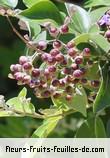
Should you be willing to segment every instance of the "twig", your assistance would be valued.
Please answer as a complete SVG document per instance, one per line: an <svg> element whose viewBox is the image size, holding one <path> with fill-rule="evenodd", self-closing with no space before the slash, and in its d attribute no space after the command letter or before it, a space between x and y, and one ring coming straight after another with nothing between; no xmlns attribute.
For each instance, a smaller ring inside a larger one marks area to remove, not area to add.
<svg viewBox="0 0 110 158"><path fill-rule="evenodd" d="M35 47L35 46L30 44L29 41L28 41L24 38L22 36L17 30L12 23L9 17L10 16L6 16L7 19L14 33L25 43L28 47L29 48L38 52L40 52L40 50Z"/></svg>
<svg viewBox="0 0 110 158"><path fill-rule="evenodd" d="M26 44L29 42L23 38L13 25L9 17L7 15L6 17L14 33Z"/></svg>

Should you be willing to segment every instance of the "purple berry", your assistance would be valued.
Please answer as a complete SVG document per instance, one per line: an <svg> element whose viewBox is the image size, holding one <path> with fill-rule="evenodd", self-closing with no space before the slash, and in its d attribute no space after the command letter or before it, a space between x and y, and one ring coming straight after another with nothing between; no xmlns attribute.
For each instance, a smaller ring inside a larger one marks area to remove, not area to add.
<svg viewBox="0 0 110 158"><path fill-rule="evenodd" d="M67 43L67 48L70 48L68 49L75 47L75 42L73 41L71 41Z"/></svg>
<svg viewBox="0 0 110 158"><path fill-rule="evenodd" d="M52 73L56 72L56 67L54 66L49 66L48 69L50 73Z"/></svg>
<svg viewBox="0 0 110 158"><path fill-rule="evenodd" d="M82 56L78 56L74 59L76 64L78 65L83 63L83 57Z"/></svg>
<svg viewBox="0 0 110 158"><path fill-rule="evenodd" d="M61 87L65 87L66 83L66 79L60 79L59 82Z"/></svg>
<svg viewBox="0 0 110 158"><path fill-rule="evenodd" d="M62 43L60 41L57 41L53 42L53 48L57 49L61 49L62 47Z"/></svg>
<svg viewBox="0 0 110 158"><path fill-rule="evenodd" d="M82 76L82 71L78 69L79 70L75 70L73 73L74 78L81 78Z"/></svg>
<svg viewBox="0 0 110 158"><path fill-rule="evenodd" d="M73 69L74 70L78 69L78 65L74 63L71 65L72 70Z"/></svg>
<svg viewBox="0 0 110 158"><path fill-rule="evenodd" d="M21 56L19 59L19 63L22 65L30 60L25 56Z"/></svg>
<svg viewBox="0 0 110 158"><path fill-rule="evenodd" d="M62 62L64 59L64 55L60 53L61 54L56 55L55 59L56 59L57 62Z"/></svg>
<svg viewBox="0 0 110 158"><path fill-rule="evenodd" d="M50 55L50 57L49 55L47 60L49 64L55 64L56 61L55 58Z"/></svg>
<svg viewBox="0 0 110 158"><path fill-rule="evenodd" d="M71 74L72 70L71 72L71 68L64 68L63 71L64 74L69 74L67 75Z"/></svg>
<svg viewBox="0 0 110 158"><path fill-rule="evenodd" d="M19 81L22 81L24 76L23 73L19 72L16 72L14 75L15 79Z"/></svg>
<svg viewBox="0 0 110 158"><path fill-rule="evenodd" d="M52 37L57 37L59 33L59 30L55 27L50 27L49 32Z"/></svg>
<svg viewBox="0 0 110 158"><path fill-rule="evenodd" d="M46 98L50 97L51 93L49 90L44 91L41 95L42 95L42 97Z"/></svg>
<svg viewBox="0 0 110 158"><path fill-rule="evenodd" d="M82 84L86 84L87 83L87 79L86 78L82 78L81 81Z"/></svg>
<svg viewBox="0 0 110 158"><path fill-rule="evenodd" d="M73 79L73 76L70 76L70 75L66 77L66 82L68 83L72 83Z"/></svg>
<svg viewBox="0 0 110 158"><path fill-rule="evenodd" d="M65 34L69 32L69 27L66 25L62 25L60 29L60 32L63 34Z"/></svg>
<svg viewBox="0 0 110 158"><path fill-rule="evenodd" d="M59 80L58 79L54 79L52 82L52 84L54 87L58 87L60 84Z"/></svg>
<svg viewBox="0 0 110 158"><path fill-rule="evenodd" d="M15 71L14 67L16 66L13 64L10 66L10 69L13 73Z"/></svg>
<svg viewBox="0 0 110 158"><path fill-rule="evenodd" d="M32 63L28 62L23 64L23 68L26 70L28 70L32 69Z"/></svg>
<svg viewBox="0 0 110 158"><path fill-rule="evenodd" d="M89 48L85 48L83 51L83 56L86 57L90 57L91 53L90 49Z"/></svg>
<svg viewBox="0 0 110 158"><path fill-rule="evenodd" d="M16 65L11 65L10 68L11 71L14 72L18 72L22 70L22 66L19 64L14 64Z"/></svg>
<svg viewBox="0 0 110 158"><path fill-rule="evenodd" d="M110 38L110 30L107 30L105 34L106 37L109 38Z"/></svg>
<svg viewBox="0 0 110 158"><path fill-rule="evenodd" d="M65 57L64 59L61 63L61 65L67 65L67 59Z"/></svg>
<svg viewBox="0 0 110 158"><path fill-rule="evenodd" d="M27 84L30 83L31 79L32 78L28 75L27 75L23 77L23 82Z"/></svg>
<svg viewBox="0 0 110 158"><path fill-rule="evenodd" d="M47 47L47 43L44 41L39 41L38 44L37 48L41 50L45 50Z"/></svg>
<svg viewBox="0 0 110 158"><path fill-rule="evenodd" d="M80 69L82 73L82 75L85 75L86 71L86 69L84 68L80 68Z"/></svg>
<svg viewBox="0 0 110 158"><path fill-rule="evenodd" d="M73 48L69 48L71 49L68 49L67 53L72 57L75 57L77 53L77 50Z"/></svg>
<svg viewBox="0 0 110 158"><path fill-rule="evenodd" d="M50 52L51 56L55 57L55 56L59 54L61 52L57 49L52 49Z"/></svg>
<svg viewBox="0 0 110 158"><path fill-rule="evenodd" d="M36 68L37 69L33 69L32 72L32 76L35 77L39 77L40 75L40 70Z"/></svg>
<svg viewBox="0 0 110 158"><path fill-rule="evenodd" d="M47 61L49 56L49 54L47 53L43 53L45 54L42 54L41 58L43 61Z"/></svg>

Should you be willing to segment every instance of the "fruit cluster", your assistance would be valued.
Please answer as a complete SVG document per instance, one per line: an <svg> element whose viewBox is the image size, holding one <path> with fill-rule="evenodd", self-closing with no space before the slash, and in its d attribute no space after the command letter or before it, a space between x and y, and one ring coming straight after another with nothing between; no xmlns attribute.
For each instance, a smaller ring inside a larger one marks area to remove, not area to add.
<svg viewBox="0 0 110 158"><path fill-rule="evenodd" d="M98 22L98 24L103 30L104 28L104 38L105 36L108 40L109 42L110 40L110 10L108 10L101 18Z"/></svg>
<svg viewBox="0 0 110 158"><path fill-rule="evenodd" d="M53 26L49 23L44 24L45 29L49 31L50 35L51 36L55 38L51 40L51 49L47 54L48 43L50 46L50 44L45 41L39 41L36 45L38 52L40 52L38 56L40 61L42 61L43 65L37 67L34 65L33 56L21 56L19 59L19 64L12 65L10 66L11 72L10 76L9 77L17 80L19 85L20 84L22 85L26 84L31 88L33 88L35 93L36 97L43 98L53 97L56 98L63 96L64 96L66 100L70 101L72 98L76 93L76 89L77 85L85 85L89 84L90 86L97 87L99 86L99 81L95 80L89 81L86 77L87 72L89 68L93 65L93 63L91 59L91 50L88 48L84 48L83 51L78 50L76 46L74 41L70 41L66 44L62 42L62 41L58 39L59 35L68 33L69 30L68 25L67 19L65 24L58 28L57 28Z"/></svg>

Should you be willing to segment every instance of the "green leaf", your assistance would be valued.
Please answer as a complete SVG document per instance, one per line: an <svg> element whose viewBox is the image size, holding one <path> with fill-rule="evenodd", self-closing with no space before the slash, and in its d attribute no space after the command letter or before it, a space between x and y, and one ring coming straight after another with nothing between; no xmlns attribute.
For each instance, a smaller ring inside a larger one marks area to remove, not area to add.
<svg viewBox="0 0 110 158"><path fill-rule="evenodd" d="M100 79L99 70L100 72L99 68L99 64L98 63L94 63L93 66L88 69L86 76L88 79L89 80L99 80Z"/></svg>
<svg viewBox="0 0 110 158"><path fill-rule="evenodd" d="M106 134L104 126L102 121L99 117L93 118L95 117L91 118L90 118L83 123L77 131L76 136L76 138L106 138Z"/></svg>
<svg viewBox="0 0 110 158"><path fill-rule="evenodd" d="M100 117L96 117L95 122L95 132L96 138L106 138L106 134L104 125Z"/></svg>
<svg viewBox="0 0 110 158"><path fill-rule="evenodd" d="M110 138L110 118L107 123L107 137Z"/></svg>
<svg viewBox="0 0 110 158"><path fill-rule="evenodd" d="M94 127L94 119L92 118L93 119L89 119L84 122L77 131L76 136L74 137L79 138L95 138Z"/></svg>
<svg viewBox="0 0 110 158"><path fill-rule="evenodd" d="M110 77L108 69L108 68L107 64L106 66L101 67L103 68L102 73L102 79L100 80L102 80L100 88L96 98L94 102L93 109L95 113L99 112L99 111L104 109L108 107L109 105L110 107L110 94L109 96L110 88Z"/></svg>
<svg viewBox="0 0 110 158"><path fill-rule="evenodd" d="M90 40L96 44L100 49L107 53L110 49L110 44L102 35L94 33L95 34L90 34ZM102 51L102 53L103 53L103 52Z"/></svg>
<svg viewBox="0 0 110 158"><path fill-rule="evenodd" d="M80 93L73 96L72 101L68 101L64 98L66 97L61 97L58 99L56 99L52 98L52 100L54 104L54 106L59 107L67 108L72 109L83 114L85 117L86 115L86 111L87 101L87 97L85 92L83 88L79 87L81 88L77 88L77 91Z"/></svg>
<svg viewBox="0 0 110 158"><path fill-rule="evenodd" d="M83 34L82 34L78 36L75 38L74 39L75 44L77 45L81 43L82 43L86 42L84 43L89 42L89 36L91 36L87 33Z"/></svg>
<svg viewBox="0 0 110 158"><path fill-rule="evenodd" d="M14 98L12 98L7 101L6 104L13 108L15 112L19 112L17 113L21 112L25 114L26 113L33 113L35 110L33 104L30 103L29 104L27 100L22 98L16 97Z"/></svg>
<svg viewBox="0 0 110 158"><path fill-rule="evenodd" d="M47 32L45 31L42 32L37 36L34 38L34 41L37 42L42 40L46 41L47 36Z"/></svg>
<svg viewBox="0 0 110 158"><path fill-rule="evenodd" d="M92 22L94 23L98 22L99 19L103 16L106 11L110 9L110 7L100 7L100 8L93 10L90 14Z"/></svg>
<svg viewBox="0 0 110 158"><path fill-rule="evenodd" d="M29 36L34 38L35 37L41 32L41 28L40 25L39 25L37 20L32 20L27 18L21 17L23 16L18 16L18 17L22 23L22 21L25 23L27 27L29 32Z"/></svg>
<svg viewBox="0 0 110 158"><path fill-rule="evenodd" d="M24 4L28 7L32 7L34 5L39 1L41 0L36 0L38 1L34 0L23 0Z"/></svg>
<svg viewBox="0 0 110 158"><path fill-rule="evenodd" d="M89 0L85 2L84 6L85 8L89 8L99 6L110 6L110 1L108 0Z"/></svg>
<svg viewBox="0 0 110 158"><path fill-rule="evenodd" d="M50 133L56 126L61 118L62 117L52 117L50 118L49 118L45 120L44 121L42 125L33 133L32 137L35 138L46 138Z"/></svg>
<svg viewBox="0 0 110 158"><path fill-rule="evenodd" d="M90 27L89 32L90 33L99 33L100 32L100 28L99 28L98 24L94 24Z"/></svg>
<svg viewBox="0 0 110 158"><path fill-rule="evenodd" d="M41 31L41 28L39 24L38 24L36 20L30 20L29 22L29 26L31 31L31 35L34 39Z"/></svg>
<svg viewBox="0 0 110 158"><path fill-rule="evenodd" d="M11 8L15 8L17 6L18 2L18 0L0 0L0 6Z"/></svg>
<svg viewBox="0 0 110 158"><path fill-rule="evenodd" d="M26 97L27 93L27 89L24 87L19 94L18 97Z"/></svg>
<svg viewBox="0 0 110 158"><path fill-rule="evenodd" d="M88 31L92 31L92 34L91 32L89 33L85 33L80 35L73 39L76 45L78 45L82 43L89 43L93 48L94 46L94 51L96 52L92 52L93 55L98 56L104 55L106 53L110 50L110 43L101 35L97 33L99 32L95 32L95 29L94 32L91 30Z"/></svg>
<svg viewBox="0 0 110 158"><path fill-rule="evenodd" d="M33 104L31 103L30 102L30 97L28 100L26 97L27 92L26 88L22 88L24 89L19 93L18 97L15 97L10 99L5 103L8 105L13 108L13 109L16 113L20 113L20 112L25 114L26 113L30 113L31 114L35 112L35 109Z"/></svg>
<svg viewBox="0 0 110 158"><path fill-rule="evenodd" d="M62 19L60 13L58 9L51 1L47 0L44 0L36 2L36 4L32 6L32 7L21 12L20 15L24 16L25 17L30 19L34 19L38 20L41 19L39 20L50 19L54 20L59 24L63 23L62 22Z"/></svg>
<svg viewBox="0 0 110 158"><path fill-rule="evenodd" d="M71 17L72 19L71 29L72 29L79 33L87 33L89 30L91 26L91 21L89 13L87 11L80 7L72 4L67 3L66 5L68 13ZM75 11L73 14L73 16L71 15L72 13L72 6Z"/></svg>

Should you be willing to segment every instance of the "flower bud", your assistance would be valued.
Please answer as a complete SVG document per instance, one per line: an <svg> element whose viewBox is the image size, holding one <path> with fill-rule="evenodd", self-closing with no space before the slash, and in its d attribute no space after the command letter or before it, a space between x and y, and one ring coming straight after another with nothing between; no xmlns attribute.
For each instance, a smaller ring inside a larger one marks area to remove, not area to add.
<svg viewBox="0 0 110 158"><path fill-rule="evenodd" d="M71 66L72 70L74 70L78 69L78 65L75 63L74 62Z"/></svg>
<svg viewBox="0 0 110 158"><path fill-rule="evenodd" d="M39 41L37 47L37 48L41 50L45 50L47 47L47 43L44 41Z"/></svg>
<svg viewBox="0 0 110 158"><path fill-rule="evenodd" d="M78 57L74 57L76 58L74 59L76 64L78 65L83 63L83 57L81 56L76 56Z"/></svg>
<svg viewBox="0 0 110 158"><path fill-rule="evenodd" d="M52 93L48 90L47 90L43 92L42 92L41 96L45 98L49 98L51 94Z"/></svg>
<svg viewBox="0 0 110 158"><path fill-rule="evenodd" d="M64 59L64 55L60 53L61 54L56 55L55 59L56 59L57 62L62 62Z"/></svg>
<svg viewBox="0 0 110 158"><path fill-rule="evenodd" d="M55 27L50 27L49 32L52 37L57 37L59 33L59 30Z"/></svg>
<svg viewBox="0 0 110 158"><path fill-rule="evenodd" d="M49 56L49 54L47 53L43 53L45 54L42 54L41 58L43 61L47 61Z"/></svg>
<svg viewBox="0 0 110 158"><path fill-rule="evenodd" d="M30 83L31 79L31 76L27 75L23 77L23 82L27 84Z"/></svg>
<svg viewBox="0 0 110 158"><path fill-rule="evenodd" d="M24 76L24 74L20 72L16 72L14 75L15 79L19 81L22 81Z"/></svg>
<svg viewBox="0 0 110 158"><path fill-rule="evenodd" d="M13 72L18 72L22 70L22 68L20 64L17 64L13 65L13 63L10 67L10 70Z"/></svg>
<svg viewBox="0 0 110 158"><path fill-rule="evenodd" d="M81 78L82 76L82 72L79 68L77 71L76 69L73 73L74 78Z"/></svg>
<svg viewBox="0 0 110 158"><path fill-rule="evenodd" d="M29 61L27 57L25 56L21 56L19 59L19 63L22 65L27 62Z"/></svg>
<svg viewBox="0 0 110 158"><path fill-rule="evenodd" d="M52 49L50 52L51 56L54 57L60 53L61 52L57 49Z"/></svg>
<svg viewBox="0 0 110 158"><path fill-rule="evenodd" d="M60 29L61 34L65 34L69 32L69 28L68 25L64 24L66 25L62 25Z"/></svg>
<svg viewBox="0 0 110 158"><path fill-rule="evenodd" d="M71 68L67 68L67 67L63 69L63 73L65 74L69 74L67 75L71 74L72 71Z"/></svg>
<svg viewBox="0 0 110 158"><path fill-rule="evenodd" d="M91 53L89 48L85 48L83 51L83 56L86 57L90 57Z"/></svg>
<svg viewBox="0 0 110 158"><path fill-rule="evenodd" d="M28 62L26 63L24 63L23 66L24 70L28 70L32 69L32 63Z"/></svg>
<svg viewBox="0 0 110 158"><path fill-rule="evenodd" d="M59 80L58 79L54 79L52 82L52 84L54 87L58 87L60 84Z"/></svg>
<svg viewBox="0 0 110 158"><path fill-rule="evenodd" d="M105 34L106 38L110 38L110 30L107 30Z"/></svg>
<svg viewBox="0 0 110 158"><path fill-rule="evenodd" d="M52 73L56 72L56 67L54 66L49 66L48 69L50 73Z"/></svg>
<svg viewBox="0 0 110 158"><path fill-rule="evenodd" d="M62 43L59 41L54 41L53 44L53 48L57 49L61 49L62 47Z"/></svg>
<svg viewBox="0 0 110 158"><path fill-rule="evenodd" d="M32 76L35 77L39 77L40 75L40 70L36 68L37 69L33 69L32 72Z"/></svg>
<svg viewBox="0 0 110 158"><path fill-rule="evenodd" d="M77 50L73 48L70 48L70 50L69 48L67 52L69 56L74 57L76 56L77 52Z"/></svg>
<svg viewBox="0 0 110 158"><path fill-rule="evenodd" d="M75 42L73 41L71 41L67 43L67 48L70 48L68 49L75 47Z"/></svg>

